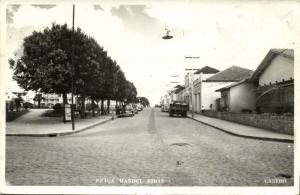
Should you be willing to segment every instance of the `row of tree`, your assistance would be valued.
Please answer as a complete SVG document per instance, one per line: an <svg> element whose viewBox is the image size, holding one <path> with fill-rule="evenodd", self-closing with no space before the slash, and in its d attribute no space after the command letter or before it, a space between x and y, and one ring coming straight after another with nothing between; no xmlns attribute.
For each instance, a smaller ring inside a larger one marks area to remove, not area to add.
<svg viewBox="0 0 300 195"><path fill-rule="evenodd" d="M39 93L54 93L63 95L63 104L68 103L67 94L71 92L73 82L73 90L76 95L80 97L81 103L81 112L84 118L85 108L85 102L87 98L91 99L92 103L102 101L101 107L103 111L103 101L108 100L107 108L109 109L110 100L115 100L118 102L136 102L137 91L133 83L127 80L124 73L115 60L111 59L104 50L97 42L94 38L87 35L78 27L75 31L67 27L67 23L63 25L53 24L51 28L46 28L42 31L38 32L35 31L30 35L24 38L23 47L23 53L21 56L15 55L14 59L9 59L10 66L14 71L14 78L20 86L26 90L33 90Z"/></svg>
<svg viewBox="0 0 300 195"><path fill-rule="evenodd" d="M150 106L150 104L149 100L145 97L137 97L135 103L140 103L145 107Z"/></svg>

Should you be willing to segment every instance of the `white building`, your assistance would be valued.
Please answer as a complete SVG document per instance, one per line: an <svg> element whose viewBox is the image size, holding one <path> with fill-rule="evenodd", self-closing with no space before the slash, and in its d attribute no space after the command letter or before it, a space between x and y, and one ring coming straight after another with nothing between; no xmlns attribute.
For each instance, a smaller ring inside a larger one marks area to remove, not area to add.
<svg viewBox="0 0 300 195"><path fill-rule="evenodd" d="M234 84L241 81L241 80L249 78L252 75L253 71L243 68L236 66L232 66L222 71L215 74L211 73L207 73L210 74L214 74L211 76L207 75L203 73L201 75L200 73L200 78L194 81L194 99L193 103L194 111L197 112L201 112L202 109L206 110L208 109L213 110L217 110L218 105L216 99L221 98L221 94L215 90Z"/></svg>

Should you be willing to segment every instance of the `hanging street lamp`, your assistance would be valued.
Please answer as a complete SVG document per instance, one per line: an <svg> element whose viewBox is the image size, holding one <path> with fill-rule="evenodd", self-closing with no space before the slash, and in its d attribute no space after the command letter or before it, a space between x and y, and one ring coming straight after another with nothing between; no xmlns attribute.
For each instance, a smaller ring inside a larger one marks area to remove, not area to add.
<svg viewBox="0 0 300 195"><path fill-rule="evenodd" d="M174 37L170 35L169 36L170 30L166 28L165 27L166 33L166 35L161 38L164 39L171 39Z"/></svg>

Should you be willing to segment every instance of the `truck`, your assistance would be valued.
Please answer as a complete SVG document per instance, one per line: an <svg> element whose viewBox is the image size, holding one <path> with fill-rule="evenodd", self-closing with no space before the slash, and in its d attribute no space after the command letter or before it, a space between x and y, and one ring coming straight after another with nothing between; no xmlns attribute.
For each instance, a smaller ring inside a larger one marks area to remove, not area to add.
<svg viewBox="0 0 300 195"><path fill-rule="evenodd" d="M187 111L189 110L189 106L186 102L182 101L172 101L169 106L169 116L177 115L181 115L182 117L186 117L187 115Z"/></svg>

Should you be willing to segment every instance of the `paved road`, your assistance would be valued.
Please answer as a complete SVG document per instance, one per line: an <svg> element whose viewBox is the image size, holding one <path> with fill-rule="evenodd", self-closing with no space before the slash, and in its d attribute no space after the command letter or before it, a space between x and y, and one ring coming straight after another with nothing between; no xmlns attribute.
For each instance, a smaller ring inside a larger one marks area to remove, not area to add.
<svg viewBox="0 0 300 195"><path fill-rule="evenodd" d="M169 117L167 113L163 113L156 109L146 109L134 117L121 118L96 127L87 131L69 136L44 138L22 137L7 137L6 176L7 181L12 185L89 185L98 186L115 185L172 186L176 185L185 186L214 186L218 185L229 186L293 185L293 177L287 179L279 174L293 176L293 144L249 139L234 136L230 135L187 118Z"/></svg>

